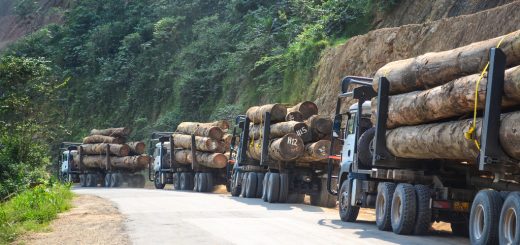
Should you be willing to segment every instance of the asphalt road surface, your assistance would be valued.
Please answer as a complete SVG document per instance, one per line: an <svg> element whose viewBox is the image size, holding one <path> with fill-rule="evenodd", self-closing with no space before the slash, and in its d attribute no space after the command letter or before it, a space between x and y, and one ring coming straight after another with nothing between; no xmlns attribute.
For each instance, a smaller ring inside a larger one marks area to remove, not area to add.
<svg viewBox="0 0 520 245"><path fill-rule="evenodd" d="M340 221L337 210L327 209L301 204L273 204L265 203L260 199L235 198L227 194L207 194L166 190L134 189L79 188L74 190L77 194L87 194L96 195L110 200L117 205L121 213L127 217L125 229L134 244L241 244L354 244L358 245L365 244L373 245L378 244L419 244L423 245L436 244L469 244L468 239L453 236L446 232L424 237L395 235L391 232L384 232L377 230L374 222L361 220L356 223L345 223Z"/></svg>

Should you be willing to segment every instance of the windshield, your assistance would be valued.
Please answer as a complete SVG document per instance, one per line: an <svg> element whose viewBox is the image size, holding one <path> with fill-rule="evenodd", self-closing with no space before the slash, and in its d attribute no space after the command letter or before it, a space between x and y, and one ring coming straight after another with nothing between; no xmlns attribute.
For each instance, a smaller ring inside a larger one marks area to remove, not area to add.
<svg viewBox="0 0 520 245"><path fill-rule="evenodd" d="M350 117L347 122L347 132L345 133L349 134L353 134L354 132L355 119L357 114L356 112L352 112Z"/></svg>

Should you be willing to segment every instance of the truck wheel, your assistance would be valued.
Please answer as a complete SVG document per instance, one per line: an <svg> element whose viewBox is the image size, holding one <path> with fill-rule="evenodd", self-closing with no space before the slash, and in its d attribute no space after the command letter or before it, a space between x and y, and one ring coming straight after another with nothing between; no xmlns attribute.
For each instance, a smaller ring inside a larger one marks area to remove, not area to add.
<svg viewBox="0 0 520 245"><path fill-rule="evenodd" d="M110 188L111 186L111 174L109 173L108 172L105 176L104 183L105 181L104 185L105 187Z"/></svg>
<svg viewBox="0 0 520 245"><path fill-rule="evenodd" d="M391 214L391 220L392 228L394 233L403 235L410 234L414 231L417 208L417 199L414 186L410 184L398 184L395 190L392 201Z"/></svg>
<svg viewBox="0 0 520 245"><path fill-rule="evenodd" d="M413 233L416 235L423 235L427 233L431 227L432 211L430 206L431 192L429 187L424 185L415 185L415 188L417 208L415 227Z"/></svg>
<svg viewBox="0 0 520 245"><path fill-rule="evenodd" d="M326 187L327 183L327 179L320 179L321 184L319 187L319 192L310 196L311 205L323 207L332 208L336 206L336 200L335 196L329 194Z"/></svg>
<svg viewBox="0 0 520 245"><path fill-rule="evenodd" d="M112 180L114 187L121 187L123 184L123 175L120 173L113 173L112 175L114 178Z"/></svg>
<svg viewBox="0 0 520 245"><path fill-rule="evenodd" d="M269 176L268 184L267 197L267 201L270 203L274 203L278 201L279 194L280 190L280 178L278 173L271 173Z"/></svg>
<svg viewBox="0 0 520 245"><path fill-rule="evenodd" d="M183 173L180 173L176 172L178 173L173 173L172 175L172 179L173 189L176 190L181 190L181 174Z"/></svg>
<svg viewBox="0 0 520 245"><path fill-rule="evenodd" d="M263 187L264 175L265 177L264 173L257 173L257 177L256 192L255 198L261 198L262 196L263 191Z"/></svg>
<svg viewBox="0 0 520 245"><path fill-rule="evenodd" d="M452 232L453 235L457 236L468 237L469 233L469 231L468 222L452 222L450 224Z"/></svg>
<svg viewBox="0 0 520 245"><path fill-rule="evenodd" d="M359 162L358 167L363 169L370 168L371 168L373 156L373 140L375 136L375 127L373 127L367 130L360 136L358 144L358 156Z"/></svg>
<svg viewBox="0 0 520 245"><path fill-rule="evenodd" d="M137 175L136 174L137 187L140 188L144 188L146 184L146 180L144 176L141 174Z"/></svg>
<svg viewBox="0 0 520 245"><path fill-rule="evenodd" d="M185 172L183 172L177 175L179 180L174 182L179 184L179 189L177 190L187 190L188 184L190 183L187 183L188 180Z"/></svg>
<svg viewBox="0 0 520 245"><path fill-rule="evenodd" d="M520 244L520 192L513 192L508 195L505 201L502 208L500 216L499 231L499 240L500 244Z"/></svg>
<svg viewBox="0 0 520 245"><path fill-rule="evenodd" d="M392 200L395 190L396 186L394 183L387 182L383 182L378 184L378 192L376 200L376 224L379 230L385 231L389 231L391 228L391 215L390 217L391 212Z"/></svg>
<svg viewBox="0 0 520 245"><path fill-rule="evenodd" d="M240 196L244 198L246 197L246 191L248 187L247 188L248 182L248 178L249 172L245 172L242 176L241 187L241 191Z"/></svg>
<svg viewBox="0 0 520 245"><path fill-rule="evenodd" d="M86 178L85 174L81 174L79 175L80 181L80 185L81 187L85 187L87 186L86 183Z"/></svg>
<svg viewBox="0 0 520 245"><path fill-rule="evenodd" d="M265 203L266 202L268 201L267 197L267 193L269 188L269 184L268 186L270 175L272 173L268 172L267 172L264 177L262 186L262 199Z"/></svg>
<svg viewBox="0 0 520 245"><path fill-rule="evenodd" d="M289 182L288 175L284 173L280 174L279 173L280 179L280 188L278 202L282 203L286 203L288 198L289 192Z"/></svg>
<svg viewBox="0 0 520 245"><path fill-rule="evenodd" d="M207 192L207 188L208 184L207 182L208 180L205 173L199 173L199 190L197 191L202 192Z"/></svg>
<svg viewBox="0 0 520 245"><path fill-rule="evenodd" d="M165 185L164 183L161 183L160 174L161 173L157 172L155 174L154 185L156 189L164 189ZM115 187L116 182L115 184L114 182L115 178L115 174L112 174L112 187Z"/></svg>
<svg viewBox="0 0 520 245"><path fill-rule="evenodd" d="M499 192L492 190L480 190L474 198L470 214L469 231L470 242L477 245L484 244L494 244L498 243L498 228L495 224L499 224L500 214L503 202L503 200Z"/></svg>
<svg viewBox="0 0 520 245"><path fill-rule="evenodd" d="M234 172L232 176L231 183L230 182L231 191L230 191L232 196L236 197L240 195L241 188L240 187L238 184L238 176L239 176L238 172Z"/></svg>
<svg viewBox="0 0 520 245"><path fill-rule="evenodd" d="M87 186L90 187L96 187L97 185L97 179L95 174L87 174L86 181Z"/></svg>
<svg viewBox="0 0 520 245"><path fill-rule="evenodd" d="M213 192L214 188L213 179L212 173L206 173L204 174L207 180L206 183L206 192Z"/></svg>
<svg viewBox="0 0 520 245"><path fill-rule="evenodd" d="M339 212L341 220L345 222L355 222L357 218L359 213L360 207L351 205L351 186L350 182L353 180L347 178L341 185L340 190L338 197L339 205Z"/></svg>
<svg viewBox="0 0 520 245"><path fill-rule="evenodd" d="M199 173L195 173L194 176L194 184L193 191L197 192L199 187L198 186Z"/></svg>
<svg viewBox="0 0 520 245"><path fill-rule="evenodd" d="M257 178L257 174L254 172L250 172L247 176L246 195L247 198L253 198L256 196L257 184L258 180Z"/></svg>

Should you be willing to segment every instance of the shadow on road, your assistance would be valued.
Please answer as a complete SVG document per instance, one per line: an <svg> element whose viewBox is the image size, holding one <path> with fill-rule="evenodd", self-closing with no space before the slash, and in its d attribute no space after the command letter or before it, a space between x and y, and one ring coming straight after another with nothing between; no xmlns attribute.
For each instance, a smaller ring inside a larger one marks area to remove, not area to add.
<svg viewBox="0 0 520 245"><path fill-rule="evenodd" d="M247 198L228 196L223 196L223 197L239 202L249 205L254 205L263 207L267 209L268 210L290 210L299 209L306 212L321 212L325 211L323 209L319 207L296 203L272 203L264 202L262 199L258 198Z"/></svg>

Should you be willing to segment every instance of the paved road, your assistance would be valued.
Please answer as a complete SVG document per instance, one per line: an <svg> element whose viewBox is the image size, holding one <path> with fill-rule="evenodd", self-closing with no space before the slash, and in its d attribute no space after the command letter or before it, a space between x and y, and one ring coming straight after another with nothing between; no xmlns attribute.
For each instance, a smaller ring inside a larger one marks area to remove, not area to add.
<svg viewBox="0 0 520 245"><path fill-rule="evenodd" d="M206 194L166 190L82 188L73 190L79 194L91 194L106 198L114 202L122 213L127 216L126 229L134 244L249 244L354 244L358 245L365 244L373 245L378 244L419 244L423 245L436 244L469 244L467 239L454 237L445 233L427 237L399 236L389 232L379 232L373 222L344 223L340 221L336 210L326 209L300 204L268 204L259 199L234 198L227 194Z"/></svg>

